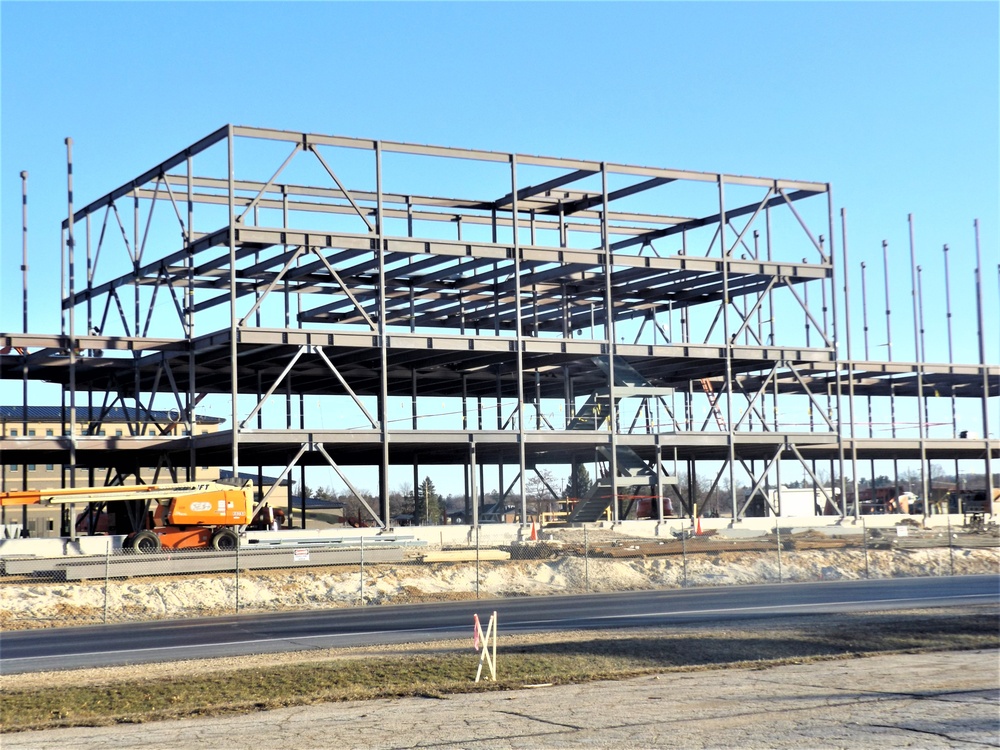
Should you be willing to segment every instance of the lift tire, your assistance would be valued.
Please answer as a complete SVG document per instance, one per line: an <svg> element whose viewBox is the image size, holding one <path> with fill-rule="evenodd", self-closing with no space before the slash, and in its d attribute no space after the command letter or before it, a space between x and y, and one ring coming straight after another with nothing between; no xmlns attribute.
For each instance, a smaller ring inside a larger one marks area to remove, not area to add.
<svg viewBox="0 0 1000 750"><path fill-rule="evenodd" d="M160 539L153 531L147 530L143 530L138 532L129 539L127 546L135 551L136 553L143 554L159 552L162 547Z"/></svg>
<svg viewBox="0 0 1000 750"><path fill-rule="evenodd" d="M214 534L211 540L211 545L214 550L225 551L235 550L238 546L239 542L239 537L232 529L221 529Z"/></svg>

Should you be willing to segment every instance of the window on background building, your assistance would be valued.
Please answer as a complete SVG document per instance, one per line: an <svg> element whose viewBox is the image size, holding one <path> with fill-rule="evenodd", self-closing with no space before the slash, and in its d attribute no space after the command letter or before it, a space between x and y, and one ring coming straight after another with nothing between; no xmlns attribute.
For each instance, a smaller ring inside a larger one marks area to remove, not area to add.
<svg viewBox="0 0 1000 750"><path fill-rule="evenodd" d="M29 429L27 433L27 436L34 436L36 435L36 431L33 429Z"/></svg>
<svg viewBox="0 0 1000 750"><path fill-rule="evenodd" d="M52 436L55 434L54 433L52 429L47 429L45 434L47 435L45 436Z"/></svg>
<svg viewBox="0 0 1000 750"><path fill-rule="evenodd" d="M115 436L118 437L124 436L123 435L123 431L121 430L116 430L115 432Z"/></svg>
<svg viewBox="0 0 1000 750"><path fill-rule="evenodd" d="M36 470L36 465L34 464L28 464L27 467L27 471L32 472Z"/></svg>
<svg viewBox="0 0 1000 750"><path fill-rule="evenodd" d="M9 470L12 472L18 472L19 470L19 465L15 464L11 464L10 466L9 464Z"/></svg>
<svg viewBox="0 0 1000 750"><path fill-rule="evenodd" d="M98 435L101 436L105 436L107 435L107 431L102 429L103 430L99 430Z"/></svg>
<svg viewBox="0 0 1000 750"><path fill-rule="evenodd" d="M17 437L18 435L18 431L17 429L13 429L10 431L10 435L14 437Z"/></svg>
<svg viewBox="0 0 1000 750"><path fill-rule="evenodd" d="M50 472L54 470L54 465L52 464L46 464L45 471Z"/></svg>

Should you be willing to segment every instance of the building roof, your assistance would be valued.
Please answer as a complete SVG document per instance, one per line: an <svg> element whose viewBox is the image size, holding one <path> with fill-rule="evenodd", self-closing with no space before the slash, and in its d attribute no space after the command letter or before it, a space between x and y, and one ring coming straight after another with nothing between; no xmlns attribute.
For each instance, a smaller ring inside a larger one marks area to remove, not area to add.
<svg viewBox="0 0 1000 750"><path fill-rule="evenodd" d="M278 483L278 478L266 476L258 476L258 474L249 472L239 472L237 477L241 480L248 480L252 482L257 486L271 486ZM231 479L234 473L230 470L221 469L219 473L220 479ZM278 486L289 486L289 481L287 478L282 480Z"/></svg>
<svg viewBox="0 0 1000 750"><path fill-rule="evenodd" d="M343 502L338 500L325 500L318 498L308 497L305 502L307 510L330 510L345 509L347 505ZM294 495L289 498L295 509L301 508L302 499L300 495Z"/></svg>
<svg viewBox="0 0 1000 750"><path fill-rule="evenodd" d="M110 407L102 417L102 407L76 406L76 422L90 422L101 421L106 423L135 421L136 408L122 407ZM27 422L63 422L62 406L27 406ZM164 410L139 411L140 419L162 422L180 422L178 410ZM24 421L24 410L22 406L0 405L0 421ZM218 424L224 422L223 418L196 415L196 424ZM69 407L66 411L67 420L69 417Z"/></svg>

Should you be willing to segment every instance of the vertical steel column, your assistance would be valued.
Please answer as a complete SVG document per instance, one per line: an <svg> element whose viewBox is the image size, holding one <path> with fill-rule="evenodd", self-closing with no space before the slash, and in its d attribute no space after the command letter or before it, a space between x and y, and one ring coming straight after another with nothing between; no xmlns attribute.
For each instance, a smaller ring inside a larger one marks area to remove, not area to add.
<svg viewBox="0 0 1000 750"><path fill-rule="evenodd" d="M731 339L728 308L730 303L729 270L729 253L726 248L725 235L726 221L724 191L724 175L718 174L718 185L720 226L719 232L723 271L723 289L722 310L725 351L725 367L727 406L727 430L729 486L733 521L737 519L738 512L736 494L734 468L735 460L735 452L732 410L733 393L732 384L732 343Z"/></svg>
<svg viewBox="0 0 1000 750"><path fill-rule="evenodd" d="M239 422L238 399L239 390L238 375L238 332L237 325L238 319L236 307L236 265L235 206L234 130L231 123L227 128L227 173L228 235L229 289L230 339L229 364L231 371L231 453L233 477L239 477Z"/></svg>
<svg viewBox="0 0 1000 750"><path fill-rule="evenodd" d="M656 446L655 444L656 453L655 457L656 463L656 491L655 495L657 504L656 519L658 523L662 523L664 519L663 496L662 447L660 441L660 437L657 425L657 433L655 436ZM676 460L676 447L675 449L675 462Z"/></svg>
<svg viewBox="0 0 1000 750"><path fill-rule="evenodd" d="M510 154L511 180L512 241L514 256L514 288L516 360L516 388L518 423L518 435L519 477L521 501L521 525L527 524L526 473L526 434L524 418L524 390L523 386L524 374L523 360L524 346L523 335L524 337L521 303L521 254L519 240L519 226L517 184L517 154Z"/></svg>
<svg viewBox="0 0 1000 750"><path fill-rule="evenodd" d="M496 428L498 432L503 430L504 423L502 409L502 363L496 364ZM498 489L501 494L505 491L504 475L503 452L498 455Z"/></svg>
<svg viewBox="0 0 1000 750"><path fill-rule="evenodd" d="M475 485L474 477L469 477L472 471L471 464L463 470L464 490L464 511L466 520L471 517L470 497L474 499L474 493L472 489ZM461 376L462 392L462 427L463 431L469 431L468 416L468 392L467 375L463 372Z"/></svg>
<svg viewBox="0 0 1000 750"><path fill-rule="evenodd" d="M28 204L27 181L29 175L27 171L21 171L20 175L22 183L22 263L20 269L22 273L22 313L23 333L28 334ZM27 429L27 415L26 410L24 414L25 422L24 428ZM27 401L25 397L24 408L26 409Z"/></svg>
<svg viewBox="0 0 1000 750"><path fill-rule="evenodd" d="M693 458L687 458L687 502L685 510L692 520L692 528L695 524L695 505L696 499L694 494L696 478L695 475L695 462Z"/></svg>
<svg viewBox="0 0 1000 750"><path fill-rule="evenodd" d="M775 345L775 315L773 298L774 296L773 286L768 291L768 314L769 332L768 343L771 347ZM765 207L766 253L766 257L769 264L773 259L772 233L770 215L770 207Z"/></svg>
<svg viewBox="0 0 1000 750"><path fill-rule="evenodd" d="M831 304L833 345L836 364L836 393L837 415L836 425L838 437L838 455L841 495L840 512L841 518L847 517L847 502L846 481L844 469L845 458L844 439L844 429L842 417L842 410L843 388L841 370L839 363L840 358L839 347L839 330L837 310L836 276L834 259L836 246L834 232L835 213L832 198L832 186L827 182L828 206L829 243L829 263L831 271L830 284L830 298ZM826 312L824 303L824 327L826 324ZM831 475L831 494L833 494L833 479ZM847 274L847 267L845 262L845 279Z"/></svg>
<svg viewBox="0 0 1000 750"><path fill-rule="evenodd" d="M920 335L920 315L917 292L917 270L915 248L914 226L912 214L908 214L910 258L911 266L911 291L913 299L914 331L917 373L918 403L918 433L921 473L921 484L923 503L925 507L929 499L929 483L926 469L927 463L925 433L927 418L923 386L923 363L926 358Z"/></svg>
<svg viewBox="0 0 1000 750"><path fill-rule="evenodd" d="M615 352L616 346L612 284L612 263L609 236L608 207L608 179L606 162L601 162L602 192L601 228L602 250L604 257L605 287L605 334L607 342L607 348L609 372L609 418L611 447L609 463L609 474L611 482L612 512L612 523L619 523L617 439L618 427L618 407L615 392Z"/></svg>
<svg viewBox="0 0 1000 750"><path fill-rule="evenodd" d="M383 240L382 143L376 140L375 145L376 189L376 206L375 229L377 248L378 276L378 325L381 373L380 378L379 411L378 417L380 426L382 449L379 477L379 504L383 522L386 528L391 528L391 516L389 492L389 462L390 458L388 420L388 377L387 352L389 343L386 322L386 305L385 244Z"/></svg>
<svg viewBox="0 0 1000 750"><path fill-rule="evenodd" d="M985 342L985 328L983 294L982 261L978 218L974 222L976 261L976 294L978 325L980 363L982 379L982 426L986 480L987 506L992 512L993 490L992 461L989 428L989 382Z"/></svg>
<svg viewBox="0 0 1000 750"><path fill-rule="evenodd" d="M194 303L194 253L192 245L194 235L193 218L194 207L193 192L193 168L190 152L186 159L187 205L187 216L186 235L183 239L186 254L187 282L184 294L185 306L186 333L188 353L187 361L188 369L188 394L185 421L190 434L194 434L196 392L195 385L195 353L193 344L195 336ZM189 445L189 464L187 470L187 481L194 481L197 477L197 466L195 440L190 440ZM289 512L289 519L293 518Z"/></svg>
<svg viewBox="0 0 1000 750"><path fill-rule="evenodd" d="M922 266L918 264L916 267L917 277L917 299L920 349L922 356L921 361L927 364L928 358L926 352L926 347L924 317L923 297L922 290Z"/></svg>
<svg viewBox="0 0 1000 750"><path fill-rule="evenodd" d="M868 334L869 330L867 312L866 269L866 263L861 261L862 308L863 324L864 358L867 363L869 360L869 338ZM872 400L871 394L866 396L867 405L869 438L873 438L873 423Z"/></svg>
<svg viewBox="0 0 1000 750"><path fill-rule="evenodd" d="M416 368L412 366L411 371L411 427L414 431L418 429L418 422L419 416L418 412L417 391L417 375Z"/></svg>
<svg viewBox="0 0 1000 750"><path fill-rule="evenodd" d="M946 243L943 247L946 312L947 339L948 345L948 360L949 364L954 364L952 329L952 317L950 299L950 285L948 255L948 246ZM954 387L952 387L950 395L952 418L953 433L952 438L958 438L957 423L957 411L956 398L954 392Z"/></svg>
<svg viewBox="0 0 1000 750"><path fill-rule="evenodd" d="M414 516L413 520L415 525L422 525L422 518L417 515L417 500L420 486L419 471L419 455L414 453L412 467L412 472L414 499ZM424 516L426 516L426 499L424 505Z"/></svg>
<svg viewBox="0 0 1000 750"><path fill-rule="evenodd" d="M86 262L85 269L85 286L88 291L91 289L93 277L92 245L91 240L91 215L89 211L85 216L85 256ZM88 293L86 303L86 331L88 335L99 333L93 326L93 318L92 295ZM87 389L87 416L89 420L94 412L94 390ZM89 467L87 474L87 486L96 486L95 467Z"/></svg>
<svg viewBox="0 0 1000 750"><path fill-rule="evenodd" d="M891 314L889 271L888 248L888 242L883 240L882 244L883 256L883 267L885 302L886 328L887 341L886 343L887 351L887 360L891 362L893 360L892 353Z"/></svg>
<svg viewBox="0 0 1000 750"><path fill-rule="evenodd" d="M922 361L925 365L927 361L924 320L924 313L922 285L922 266L918 264L916 268L917 274L917 295L920 349L923 355ZM930 439L930 431L931 425L929 413L929 399L925 391L923 400L924 408L926 437Z"/></svg>
<svg viewBox="0 0 1000 750"><path fill-rule="evenodd" d="M72 138L66 138L67 155L68 225L67 240L68 262L69 348L70 430L70 487L76 487L76 450L77 446L76 427L76 349L73 343L75 332L75 259L73 173L72 146ZM70 536L75 539L76 535L75 525L73 521L75 506L70 504Z"/></svg>
<svg viewBox="0 0 1000 750"><path fill-rule="evenodd" d="M811 339L810 335L811 331L810 319L807 314L804 321L805 341L806 348L811 348ZM809 304L809 285L803 285L803 300L806 310L808 310ZM810 431L813 431L814 427L812 423L812 415L810 417ZM803 256L802 263L804 264L808 263L808 259ZM810 416L813 410L810 409Z"/></svg>
<svg viewBox="0 0 1000 750"><path fill-rule="evenodd" d="M141 315L140 306L141 299L140 276L141 259L140 254L140 203L138 194L133 188L133 243L134 247L133 270L133 297L134 319L134 335L140 336ZM133 351L133 374L135 409L134 418L134 426L130 427L133 435L138 435L142 432L140 410L140 378L138 354Z"/></svg>
<svg viewBox="0 0 1000 750"><path fill-rule="evenodd" d="M23 330L26 335L28 331L28 209L27 186L28 172L23 170L20 174L22 181L22 307ZM27 349L22 356L22 435L26 436L28 429L28 376ZM28 505L22 505L22 527L20 533L22 537L28 536ZM28 479L27 464L21 464L22 490L28 490ZM62 292L62 284L59 291Z"/></svg>
<svg viewBox="0 0 1000 750"><path fill-rule="evenodd" d="M472 502L471 511L472 509L471 518L473 528L478 528L479 524L479 509L480 503L477 496L476 473L477 466L476 453L476 449L474 437L470 436L469 443L469 474L471 481L471 498Z"/></svg>
<svg viewBox="0 0 1000 750"><path fill-rule="evenodd" d="M842 244L844 275L845 322L848 376L848 399L851 445L852 487L855 521L860 516L860 509L857 454L857 438L854 405L855 393L854 387L855 381L855 369L852 350L851 337L849 270L846 214L846 209L841 208ZM833 246L831 242L831 258L833 253Z"/></svg>
<svg viewBox="0 0 1000 750"><path fill-rule="evenodd" d="M886 344L887 350L887 359L889 362L893 361L892 350L891 319L890 285L889 280L889 271L888 242L882 241L883 257L883 262L886 324L887 340ZM891 434L894 440L896 436L895 397L892 381L890 380L889 384L890 392L890 424Z"/></svg>
<svg viewBox="0 0 1000 750"><path fill-rule="evenodd" d="M770 347L775 345L775 324L774 295L773 285L768 289L767 296L769 332L767 343ZM764 211L766 239L765 244L766 258L769 263L773 260L773 253L772 232L770 216L770 206L766 206ZM778 406L777 402L778 386L777 378L775 378L772 399L772 422L774 431L778 432ZM780 466L781 460L780 456L775 462L776 476L776 481L780 487ZM765 388L761 396L762 409L766 418L766 409L767 389ZM762 423L762 429L767 427Z"/></svg>

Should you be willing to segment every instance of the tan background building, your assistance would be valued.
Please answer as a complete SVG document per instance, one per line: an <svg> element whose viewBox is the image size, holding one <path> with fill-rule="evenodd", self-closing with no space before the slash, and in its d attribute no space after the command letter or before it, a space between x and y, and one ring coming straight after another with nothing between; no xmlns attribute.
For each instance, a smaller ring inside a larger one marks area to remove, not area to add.
<svg viewBox="0 0 1000 750"><path fill-rule="evenodd" d="M142 412L140 422L136 422L134 410L114 407L104 411L100 408L76 407L75 433L78 438L97 437L142 439L184 438L190 434L185 423L176 421L176 412L160 411ZM4 444L66 436L70 434L69 410L56 406L29 406L26 411L19 406L0 406L0 438ZM0 491L16 491L24 489L51 489L69 486L68 473L60 463L23 463L20 451L0 449ZM24 527L31 537L52 537L60 535L60 508L51 506L28 506L26 515L20 506L2 507L2 528L0 535L17 536ZM107 485L112 477L110 466L77 470L76 487ZM167 471L151 466L140 469L138 475L144 483L174 481ZM197 434L216 432L224 420L215 417L197 416L193 427ZM221 478L218 467L198 466L198 479L215 480ZM123 484L138 484L136 474L123 477Z"/></svg>

